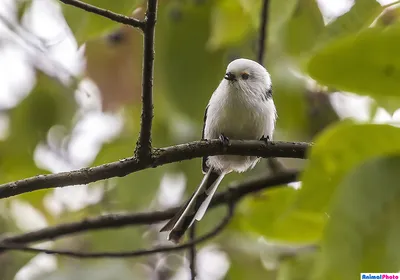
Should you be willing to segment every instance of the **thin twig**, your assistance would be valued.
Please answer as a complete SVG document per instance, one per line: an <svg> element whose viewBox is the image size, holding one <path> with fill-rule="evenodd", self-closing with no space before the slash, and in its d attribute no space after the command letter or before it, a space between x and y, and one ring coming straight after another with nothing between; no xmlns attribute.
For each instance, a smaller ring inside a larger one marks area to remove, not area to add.
<svg viewBox="0 0 400 280"><path fill-rule="evenodd" d="M156 211L148 213L116 214L104 215L92 218L87 218L78 222L66 223L30 232L12 236L4 237L0 239L0 243L28 243L49 240L53 240L67 235L76 234L88 231L109 228L118 228L126 226L150 224L154 224L172 218L179 209L178 207L163 211ZM250 179L240 183L234 183L228 186L228 190L223 192L217 193L211 203L210 208L225 204L231 200L237 203L242 198L249 194L281 185L285 185L291 182L298 181L299 171L285 171L284 173L268 176L264 176L257 178Z"/></svg>
<svg viewBox="0 0 400 280"><path fill-rule="evenodd" d="M259 39L258 57L257 59L260 64L263 65L264 56L266 47L267 29L268 18L269 4L269 0L264 0L261 12L260 28Z"/></svg>
<svg viewBox="0 0 400 280"><path fill-rule="evenodd" d="M67 172L45 175L40 175L0 185L0 199L38 190L52 188L91 183L97 181L114 177L122 177L137 171L170 163L206 156L227 154L236 155L245 155L263 157L305 158L307 149L313 144L297 142L269 142L267 146L264 141L246 140L248 141L235 140L231 140L228 147L223 146L220 140L212 140L208 141L198 141L169 147L161 149L157 149L154 153L150 162L140 162L134 157L123 159L95 167L88 168Z"/></svg>
<svg viewBox="0 0 400 280"><path fill-rule="evenodd" d="M27 252L34 253L42 253L60 255L78 258L112 258L135 257L139 257L153 254L158 253L163 253L182 250L205 241L217 235L227 226L231 219L234 213L234 203L230 202L228 205L228 212L226 216L221 223L210 232L201 237L184 244L176 246L160 246L152 249L146 250L140 250L124 252L79 252L68 250L60 250L42 249L30 247L15 243L0 243L0 249L5 250L10 250Z"/></svg>
<svg viewBox="0 0 400 280"><path fill-rule="evenodd" d="M260 17L259 43L258 46L257 60L259 64L264 65L264 57L266 52L267 44L267 31L269 11L269 0L263 0L263 2ZM282 162L275 158L268 158L267 162L269 169L273 172L271 173L276 173L281 171L285 169L285 167Z"/></svg>
<svg viewBox="0 0 400 280"><path fill-rule="evenodd" d="M196 278L196 244L194 244L189 248L188 252L189 254L190 272L191 276L191 280L195 280ZM189 235L190 241L191 241L195 240L196 228L196 223L194 223L189 230Z"/></svg>
<svg viewBox="0 0 400 280"><path fill-rule="evenodd" d="M104 9L88 4L78 0L58 0L67 5L69 5L74 6L83 10L105 17L114 21L117 22L131 26L143 30L145 25L145 23L136 19Z"/></svg>
<svg viewBox="0 0 400 280"><path fill-rule="evenodd" d="M154 61L154 48L155 26L157 18L157 0L148 0L148 2L144 32L144 47L142 93L142 103L141 126L140 134L137 143L135 154L139 160L148 161L151 159L151 152L152 148L151 141L151 136L153 113L153 83Z"/></svg>

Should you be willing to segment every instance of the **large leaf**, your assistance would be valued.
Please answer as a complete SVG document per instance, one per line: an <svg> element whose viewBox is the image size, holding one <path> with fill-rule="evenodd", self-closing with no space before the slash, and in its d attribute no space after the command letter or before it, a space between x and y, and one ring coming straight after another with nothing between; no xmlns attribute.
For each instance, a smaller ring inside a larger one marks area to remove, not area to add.
<svg viewBox="0 0 400 280"><path fill-rule="evenodd" d="M176 3L161 4L159 10L159 15L157 28L156 53L156 88L161 89L175 107L181 112L189 116L200 123L203 120L204 110L211 95L223 77L225 66L223 51L210 51L206 47L210 32L210 17L214 1L207 1L199 6L193 3L193 1L179 3L178 7ZM161 93L157 90L156 95Z"/></svg>
<svg viewBox="0 0 400 280"><path fill-rule="evenodd" d="M304 79L297 76L290 70L293 65L283 61L279 62L276 62L269 68L273 82L274 100L278 114L277 124L280 129L284 129L286 133L300 135L307 132L309 123L309 111L307 106L306 97L307 85Z"/></svg>
<svg viewBox="0 0 400 280"><path fill-rule="evenodd" d="M275 271L267 271L260 260L258 255L253 255L243 251L236 248L231 248L229 247L225 249L229 255L230 266L227 275L225 279L234 280L252 279L275 280L276 278Z"/></svg>
<svg viewBox="0 0 400 280"><path fill-rule="evenodd" d="M281 35L282 29L290 18L295 10L297 5L298 0L288 0L284 1L278 0L271 0L269 4L268 25L268 30L267 37L268 35L268 40L273 42L277 40ZM259 12L253 16L259 16L260 12L261 11L257 11Z"/></svg>
<svg viewBox="0 0 400 280"><path fill-rule="evenodd" d="M318 241L321 235L324 223L323 217L319 214L296 212L292 212L294 202L298 191L289 187L270 190L263 192L261 195L254 198L248 198L245 205L241 208L243 209L235 218L239 224L241 229L246 232L251 232L264 237L270 240L285 241L293 243L306 243Z"/></svg>
<svg viewBox="0 0 400 280"><path fill-rule="evenodd" d="M86 67L86 73L89 78L94 81L99 89L102 99L102 107L104 111L109 111L118 110L121 106L140 102L141 90L142 48L143 43L141 34L135 30L127 26L122 26L105 37L99 37L86 43L85 54L87 60Z"/></svg>
<svg viewBox="0 0 400 280"><path fill-rule="evenodd" d="M399 176L400 164L400 156L374 159L357 168L347 176L339 185L331 204L330 219L323 238L318 279L357 279L360 272L398 272L400 268L400 224L399 220L400 212L400 206L398 202L400 198Z"/></svg>
<svg viewBox="0 0 400 280"><path fill-rule="evenodd" d="M365 31L356 36L352 35L337 41L323 48L314 55L309 62L308 67L309 74L315 79L322 84L333 87L339 90L354 92L365 95L369 95L376 99L389 98L393 102L400 107L400 97L399 93L400 83L400 59L397 46L400 44L400 25L394 25L385 29L381 28L372 28Z"/></svg>
<svg viewBox="0 0 400 280"><path fill-rule="evenodd" d="M115 22L111 20L96 14L88 12L76 7L69 5L63 5L63 12L66 20L78 43L81 44L94 37L96 37L109 31L116 27L119 23ZM136 5L136 1L128 0L108 1L110 0L86 0L85 3L125 15L130 16L133 10Z"/></svg>
<svg viewBox="0 0 400 280"><path fill-rule="evenodd" d="M285 46L289 54L295 57L302 56L306 53L311 50L324 28L324 24L322 16L316 1L312 0L298 0L297 5L290 20L288 22L285 29Z"/></svg>
<svg viewBox="0 0 400 280"><path fill-rule="evenodd" d="M229 46L240 43L254 27L250 24L252 19L251 14L245 12L245 11L238 0L222 0L217 2L216 6L212 9L212 15L211 34L207 45L213 50Z"/></svg>
<svg viewBox="0 0 400 280"><path fill-rule="evenodd" d="M318 45L323 45L330 41L330 40L334 39L358 32L370 26L376 17L382 12L384 8L375 0L357 0L349 12L348 12L339 17L334 21L327 25L324 31L319 39Z"/></svg>
<svg viewBox="0 0 400 280"><path fill-rule="evenodd" d="M309 153L309 159L302 177L302 187L299 192L298 200L296 203L297 208L306 211L325 212L327 207L337 187L349 171L368 159L378 156L391 154L400 152L400 147L398 144L400 140L400 129L389 125L355 124L345 122L328 129L316 139L315 144Z"/></svg>

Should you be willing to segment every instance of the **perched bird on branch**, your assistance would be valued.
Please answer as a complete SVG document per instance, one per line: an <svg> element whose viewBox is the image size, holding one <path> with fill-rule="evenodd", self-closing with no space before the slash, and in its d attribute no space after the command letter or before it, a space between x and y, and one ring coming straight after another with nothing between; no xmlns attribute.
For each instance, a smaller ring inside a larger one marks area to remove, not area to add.
<svg viewBox="0 0 400 280"><path fill-rule="evenodd" d="M224 145L229 145L229 139L240 140L272 140L277 115L273 99L271 79L269 74L263 66L254 61L242 58L233 61L228 65L225 76L211 97L205 111L202 139L220 139ZM218 186L225 175L231 172L243 172L253 168L260 159L254 156L218 155L220 156L203 157L202 170L205 175L200 185L191 197L178 212L160 231L170 231L168 239L178 243L185 232L196 220L201 220Z"/></svg>

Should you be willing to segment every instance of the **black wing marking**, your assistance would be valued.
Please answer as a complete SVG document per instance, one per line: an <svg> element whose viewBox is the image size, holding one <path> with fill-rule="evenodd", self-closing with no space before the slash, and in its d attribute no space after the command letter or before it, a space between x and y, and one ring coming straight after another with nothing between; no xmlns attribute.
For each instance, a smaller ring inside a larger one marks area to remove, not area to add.
<svg viewBox="0 0 400 280"><path fill-rule="evenodd" d="M273 95L272 84L265 92L263 96L262 97L263 100L266 101L272 98Z"/></svg>
<svg viewBox="0 0 400 280"><path fill-rule="evenodd" d="M205 127L207 117L207 113L209 106L208 104L205 110L203 122L202 136L201 140L206 140L204 139ZM202 170L204 174L208 172L208 167L206 163L207 163L207 161L208 157L203 157L202 160Z"/></svg>

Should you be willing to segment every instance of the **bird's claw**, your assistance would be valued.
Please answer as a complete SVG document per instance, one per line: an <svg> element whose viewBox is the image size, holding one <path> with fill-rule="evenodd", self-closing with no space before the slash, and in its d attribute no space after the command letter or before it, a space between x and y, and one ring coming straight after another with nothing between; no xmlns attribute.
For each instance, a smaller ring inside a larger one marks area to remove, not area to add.
<svg viewBox="0 0 400 280"><path fill-rule="evenodd" d="M260 141L264 141L265 144L268 145L270 141L270 137L267 135L265 138L264 134L260 139Z"/></svg>
<svg viewBox="0 0 400 280"><path fill-rule="evenodd" d="M227 137L223 134L222 133L219 137L220 140L224 146L229 146L230 142L229 138Z"/></svg>

